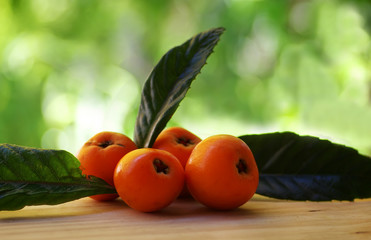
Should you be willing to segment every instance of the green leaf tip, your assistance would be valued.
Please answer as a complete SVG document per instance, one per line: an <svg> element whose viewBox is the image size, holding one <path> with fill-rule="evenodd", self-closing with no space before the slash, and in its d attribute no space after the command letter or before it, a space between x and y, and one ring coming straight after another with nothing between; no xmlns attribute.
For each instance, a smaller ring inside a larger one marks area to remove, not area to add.
<svg viewBox="0 0 371 240"><path fill-rule="evenodd" d="M223 28L214 28L198 34L182 44L169 50L161 59L151 72L143 87L140 106L135 126L134 141L139 148L144 147L151 147L159 133L164 129L167 123L173 115L189 89L192 82L200 72L202 67L206 64L207 59L213 51L225 29Z"/></svg>

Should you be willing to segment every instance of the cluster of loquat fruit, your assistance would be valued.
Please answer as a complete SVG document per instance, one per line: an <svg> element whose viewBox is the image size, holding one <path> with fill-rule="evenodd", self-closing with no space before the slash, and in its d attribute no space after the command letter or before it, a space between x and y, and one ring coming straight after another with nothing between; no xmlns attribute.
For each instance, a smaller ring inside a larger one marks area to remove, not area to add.
<svg viewBox="0 0 371 240"><path fill-rule="evenodd" d="M181 127L171 127L162 131L151 148L138 148L132 140L124 134L112 132L102 132L95 135L84 144L77 156L81 164L82 173L88 176L92 175L101 178L111 185L115 187L118 194L104 194L91 196L94 200L101 201L113 200L119 196L131 208L144 212L152 212L160 210L171 204L178 197L191 197L208 207L220 210L228 210L236 208L247 202L254 194L257 188L259 179L258 169L253 155L249 147L239 138L224 134L211 136L202 140L196 135Z"/></svg>

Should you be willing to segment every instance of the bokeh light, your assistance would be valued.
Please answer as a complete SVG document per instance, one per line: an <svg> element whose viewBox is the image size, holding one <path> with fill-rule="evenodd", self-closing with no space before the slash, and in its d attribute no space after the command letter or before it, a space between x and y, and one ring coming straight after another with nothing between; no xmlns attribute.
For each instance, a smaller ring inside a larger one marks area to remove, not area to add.
<svg viewBox="0 0 371 240"><path fill-rule="evenodd" d="M370 41L371 25L371 3L367 1L348 1L344 0L252 1L231 0L201 1L196 0L184 1L163 0L155 1L82 1L62 0L55 2L44 0L2 0L0 7L0 142L38 147L63 149L76 153L83 143L95 133L105 130L123 132L132 138L140 97L141 87L152 69L166 51L202 31L215 27L225 27L226 31L200 74L168 125L182 125L203 138L213 134L226 133L238 136L246 134L276 131L292 131L302 134L314 135L353 147L365 154L371 155L371 45Z"/></svg>

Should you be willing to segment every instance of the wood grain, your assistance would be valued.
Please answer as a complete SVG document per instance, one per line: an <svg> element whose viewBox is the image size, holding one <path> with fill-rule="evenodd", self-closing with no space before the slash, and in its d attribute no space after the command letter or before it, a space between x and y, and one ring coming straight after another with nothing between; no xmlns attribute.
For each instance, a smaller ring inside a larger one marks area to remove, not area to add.
<svg viewBox="0 0 371 240"><path fill-rule="evenodd" d="M27 207L18 211L6 211L0 212L0 236L1 240L52 239L157 239L247 239L286 239L336 240L343 239L371 239L371 199L361 200L353 202L303 202L287 201L271 199L255 195L254 198L240 208L233 211L213 211L192 200L178 200L161 212L153 213L143 213L130 209L120 199L113 202L100 203L87 198L55 206L43 206Z"/></svg>

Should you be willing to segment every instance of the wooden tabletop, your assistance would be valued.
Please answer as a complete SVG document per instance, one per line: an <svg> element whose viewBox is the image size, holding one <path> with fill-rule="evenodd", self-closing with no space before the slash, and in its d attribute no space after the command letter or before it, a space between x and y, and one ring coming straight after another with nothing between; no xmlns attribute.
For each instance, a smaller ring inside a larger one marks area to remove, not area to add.
<svg viewBox="0 0 371 240"><path fill-rule="evenodd" d="M7 240L18 239L22 240L33 239L87 239L91 240L100 239L178 239L268 239L276 240L305 239L335 240L344 239L371 239L371 199L361 200L353 202L304 202L277 200L255 195L248 203L233 211L213 211L192 200L178 200L162 211L155 213L143 213L130 209L119 199L115 201L102 203L86 198L55 206L41 206L29 207L16 211L0 211L0 240Z"/></svg>

